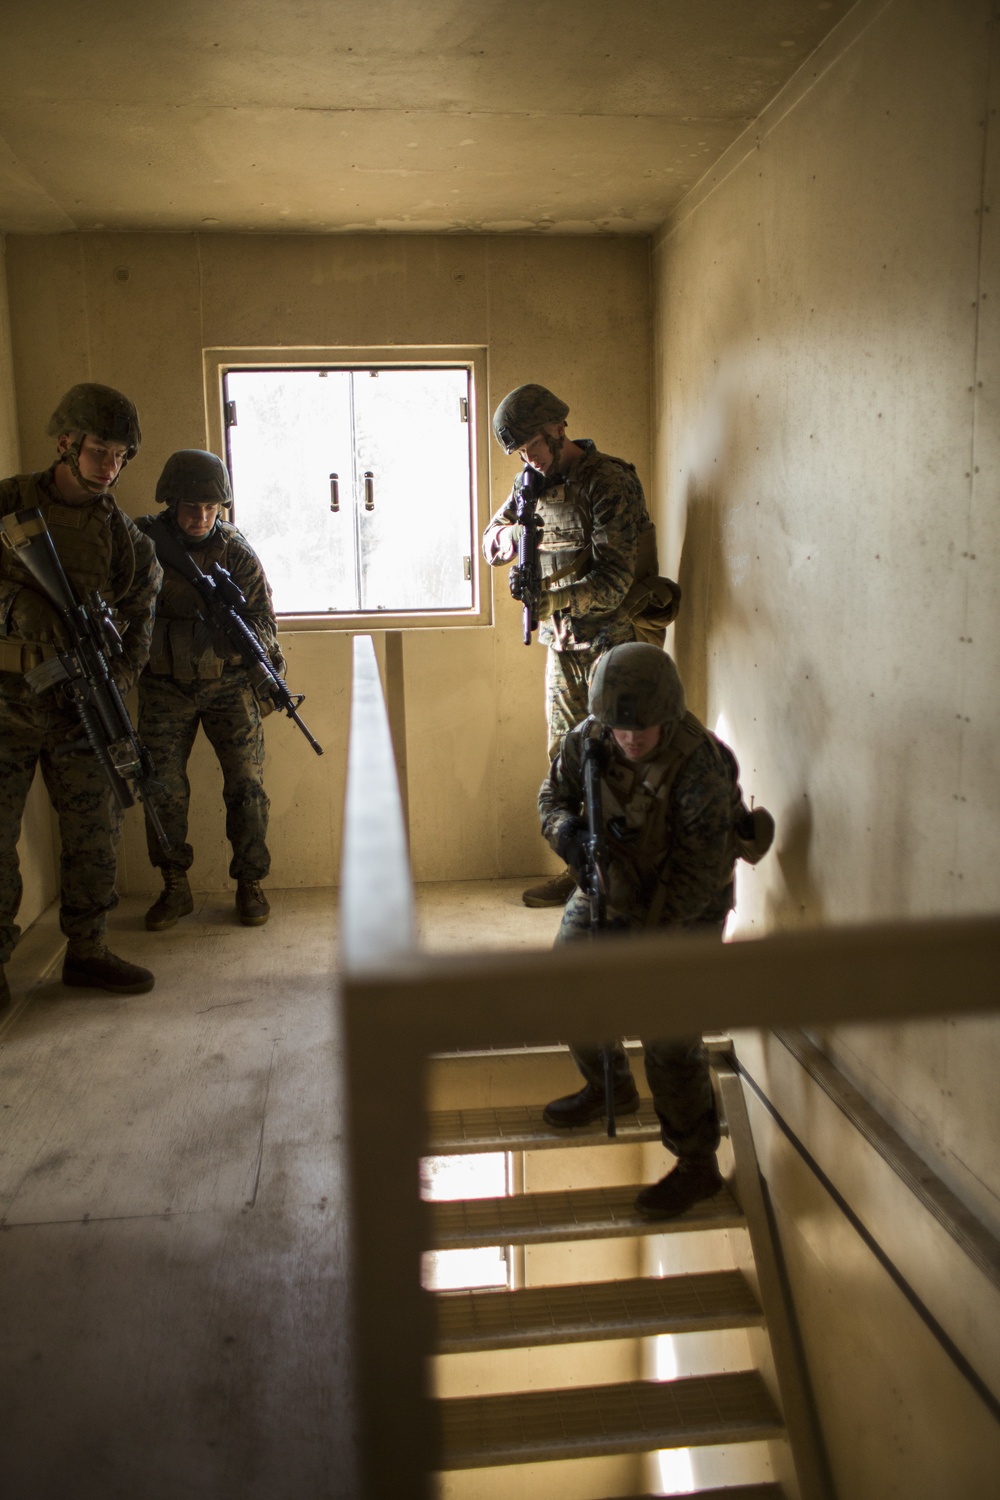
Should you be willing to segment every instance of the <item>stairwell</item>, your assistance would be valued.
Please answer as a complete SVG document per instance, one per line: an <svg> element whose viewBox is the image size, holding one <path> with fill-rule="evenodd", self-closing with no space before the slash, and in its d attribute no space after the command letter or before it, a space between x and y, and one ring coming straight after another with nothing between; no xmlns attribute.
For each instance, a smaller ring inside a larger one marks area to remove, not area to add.
<svg viewBox="0 0 1000 1500"><path fill-rule="evenodd" d="M438 1250L505 1245L508 1265L507 1288L435 1293L437 1339L433 1375L441 1454L436 1493L444 1500L498 1500L502 1497L593 1500L679 1492L743 1500L830 1500L803 1372L785 1299L739 1081L728 1042L710 1048L725 1134L720 1154L727 1187L676 1221L649 1223L632 1209L637 1188L669 1170L672 1159L659 1142L658 1122L647 1097L637 1114L620 1118L617 1138L610 1143L599 1124L558 1134L542 1123L544 1100L572 1086L571 1065L561 1049L526 1049L522 1054L449 1054L435 1060L431 1104L459 1101L458 1107L433 1108L428 1155L513 1152L515 1191L507 1197L430 1203L431 1246Z"/></svg>

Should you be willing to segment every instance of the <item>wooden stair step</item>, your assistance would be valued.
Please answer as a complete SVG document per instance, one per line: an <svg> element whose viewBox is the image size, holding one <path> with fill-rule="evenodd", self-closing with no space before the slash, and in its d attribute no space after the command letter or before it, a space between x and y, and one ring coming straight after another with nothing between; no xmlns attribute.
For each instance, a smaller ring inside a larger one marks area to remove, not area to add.
<svg viewBox="0 0 1000 1500"><path fill-rule="evenodd" d="M437 1352L443 1354L481 1350L537 1346L704 1331L738 1327L763 1326L764 1317L748 1283L739 1271L721 1271L660 1278L642 1278L585 1284L529 1287L512 1291L470 1291L438 1293L435 1300L438 1332Z"/></svg>
<svg viewBox="0 0 1000 1500"><path fill-rule="evenodd" d="M442 1469L451 1470L767 1439L784 1435L780 1416L757 1371L743 1371L660 1382L644 1382L444 1400L437 1403L442 1439Z"/></svg>
<svg viewBox="0 0 1000 1500"><path fill-rule="evenodd" d="M519 1194L497 1198L442 1201L427 1204L431 1227L430 1249L436 1250L609 1238L738 1227L744 1223L742 1214L727 1185L712 1198L701 1201L678 1218L667 1220L648 1220L635 1211L634 1200L644 1183L606 1188Z"/></svg>
<svg viewBox="0 0 1000 1500"><path fill-rule="evenodd" d="M604 1120L571 1129L553 1129L542 1120L544 1105L536 1104L432 1112L429 1117L430 1135L426 1150L428 1155L454 1155L493 1151L533 1150L610 1144ZM638 1112L617 1116L617 1140L625 1145L660 1140L660 1126L650 1098L643 1098Z"/></svg>

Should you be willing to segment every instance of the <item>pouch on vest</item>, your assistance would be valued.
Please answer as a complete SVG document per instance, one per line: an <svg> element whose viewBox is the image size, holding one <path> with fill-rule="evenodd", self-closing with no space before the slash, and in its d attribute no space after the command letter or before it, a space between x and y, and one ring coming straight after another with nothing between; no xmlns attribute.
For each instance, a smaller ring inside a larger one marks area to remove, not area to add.
<svg viewBox="0 0 1000 1500"><path fill-rule="evenodd" d="M622 603L622 609L635 629L637 640L662 647L665 638L666 628L676 617L681 603L681 589L675 581L659 574L655 524L651 523L639 533L634 580Z"/></svg>

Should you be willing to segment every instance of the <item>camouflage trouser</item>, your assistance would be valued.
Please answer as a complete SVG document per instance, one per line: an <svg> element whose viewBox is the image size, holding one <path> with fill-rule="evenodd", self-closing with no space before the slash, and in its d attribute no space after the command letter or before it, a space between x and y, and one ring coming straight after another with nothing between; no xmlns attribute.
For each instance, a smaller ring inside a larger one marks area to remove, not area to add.
<svg viewBox="0 0 1000 1500"><path fill-rule="evenodd" d="M266 843L269 803L263 787L264 741L259 708L244 669L227 667L220 678L186 683L145 671L139 682L139 737L154 759L155 779L165 789L156 796L156 807L172 851L165 857L147 821L147 845L151 863L161 869L168 865L187 871L193 862L193 850L187 839L190 786L186 768L200 722L222 768L227 836L234 852L228 872L233 879L262 880L269 872L270 858Z"/></svg>
<svg viewBox="0 0 1000 1500"><path fill-rule="evenodd" d="M61 844L60 871L60 924L63 934L72 939L100 940L105 932L106 914L116 906L116 846L121 827L121 813L97 760L82 738L79 720L74 710L61 708L54 692L36 696L19 674L1 672L0 677L0 964L8 962L21 930L14 921L21 902L22 885L16 849L25 802L38 763L57 815ZM57 753L71 739L84 748L64 757Z"/></svg>
<svg viewBox="0 0 1000 1500"><path fill-rule="evenodd" d="M705 1048L700 1036L684 1036L643 1042L646 1077L660 1123L662 1143L677 1157L715 1152L721 1136ZM568 899L556 943L589 938L589 902L579 889ZM593 1045L573 1045L569 1050L588 1084L604 1091L604 1067L600 1049ZM629 1061L620 1044L616 1042L611 1056L615 1082L624 1084L630 1073ZM609 937L628 930L623 919L612 918L608 929ZM706 925L703 931L722 934L722 925Z"/></svg>
<svg viewBox="0 0 1000 1500"><path fill-rule="evenodd" d="M564 734L588 716L588 696L590 677L603 649L593 648L569 651L560 651L550 647L547 651L545 684L549 760L553 760L558 752Z"/></svg>

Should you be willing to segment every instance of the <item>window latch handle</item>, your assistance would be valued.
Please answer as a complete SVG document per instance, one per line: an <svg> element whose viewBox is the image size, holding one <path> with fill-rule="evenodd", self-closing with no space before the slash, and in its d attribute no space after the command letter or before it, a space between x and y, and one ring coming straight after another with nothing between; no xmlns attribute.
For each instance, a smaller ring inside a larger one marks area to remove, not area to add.
<svg viewBox="0 0 1000 1500"><path fill-rule="evenodd" d="M330 508L331 512L338 513L340 509L339 486L339 475L336 473L330 473L329 477L330 485Z"/></svg>
<svg viewBox="0 0 1000 1500"><path fill-rule="evenodd" d="M364 507L367 513L375 510L374 480L374 475L372 471L365 471L364 476Z"/></svg>

